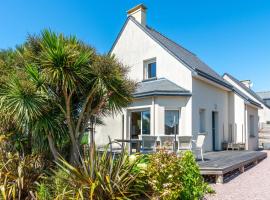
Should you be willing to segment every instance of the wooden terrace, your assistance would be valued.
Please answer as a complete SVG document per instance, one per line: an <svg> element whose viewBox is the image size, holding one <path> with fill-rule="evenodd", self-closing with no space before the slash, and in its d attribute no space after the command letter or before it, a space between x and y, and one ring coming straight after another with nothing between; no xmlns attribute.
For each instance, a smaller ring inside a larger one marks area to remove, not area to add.
<svg viewBox="0 0 270 200"><path fill-rule="evenodd" d="M215 182L218 183L223 183L224 181L224 177L225 177L229 174L234 172L235 171L242 173L244 172L246 168L256 164L260 161L267 157L267 153L259 151L218 151L214 152L209 152L204 154L204 161L198 161L199 166L201 171L201 174L205 176L214 176L215 178Z"/></svg>

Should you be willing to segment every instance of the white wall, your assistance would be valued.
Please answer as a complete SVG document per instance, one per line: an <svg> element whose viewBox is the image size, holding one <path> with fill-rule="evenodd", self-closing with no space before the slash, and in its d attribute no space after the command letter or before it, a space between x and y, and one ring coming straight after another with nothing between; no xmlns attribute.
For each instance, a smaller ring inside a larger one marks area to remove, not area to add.
<svg viewBox="0 0 270 200"><path fill-rule="evenodd" d="M234 114L235 118L233 130L233 133L236 141L234 142L239 143L245 143L245 122L245 103L244 99L239 96L236 94L234 94L234 105L233 103L234 109Z"/></svg>
<svg viewBox="0 0 270 200"><path fill-rule="evenodd" d="M221 144L224 139L228 129L228 92L226 91L206 83L200 80L193 78L193 84L192 99L193 97L192 106L192 125L193 129L192 132L195 137L199 132L199 109L205 109L206 115L206 132L207 132L205 144L205 151L213 151L212 138L212 111L218 112L218 132L216 136L216 149L222 150Z"/></svg>
<svg viewBox="0 0 270 200"><path fill-rule="evenodd" d="M259 122L262 123L267 123L265 122L270 121L270 109L268 108L254 97L248 92L241 87L226 75L225 74L224 79L225 79L231 84L242 92L254 101L262 105L263 108L261 110L260 108L258 114L259 116Z"/></svg>
<svg viewBox="0 0 270 200"><path fill-rule="evenodd" d="M160 78L164 77L184 88L191 91L192 89L192 80L191 71L177 60L152 39L142 30L133 22L129 20L118 41L112 51L112 54L115 54L117 59L124 64L130 67L131 69L129 76L133 79L139 82L143 80L143 61L149 59L156 58L157 68L157 77Z"/></svg>

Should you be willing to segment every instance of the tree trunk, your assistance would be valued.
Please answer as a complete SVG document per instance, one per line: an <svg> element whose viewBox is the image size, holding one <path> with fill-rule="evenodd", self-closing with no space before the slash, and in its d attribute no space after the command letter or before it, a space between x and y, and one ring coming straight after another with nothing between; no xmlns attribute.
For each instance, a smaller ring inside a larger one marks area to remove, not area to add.
<svg viewBox="0 0 270 200"><path fill-rule="evenodd" d="M48 134L47 137L51 153L52 153L55 161L56 161L58 160L60 155L56 147L51 134Z"/></svg>
<svg viewBox="0 0 270 200"><path fill-rule="evenodd" d="M72 142L70 150L70 163L75 164L73 165L78 165L80 162L80 157L79 146L76 142L74 145L74 142Z"/></svg>
<svg viewBox="0 0 270 200"><path fill-rule="evenodd" d="M28 130L27 141L27 147L26 152L27 154L31 154L32 152L32 132Z"/></svg>

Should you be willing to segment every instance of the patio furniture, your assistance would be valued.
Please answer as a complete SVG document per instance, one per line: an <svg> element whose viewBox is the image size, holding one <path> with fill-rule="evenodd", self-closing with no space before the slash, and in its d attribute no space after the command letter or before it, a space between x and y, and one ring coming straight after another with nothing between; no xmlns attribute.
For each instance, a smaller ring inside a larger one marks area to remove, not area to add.
<svg viewBox="0 0 270 200"><path fill-rule="evenodd" d="M191 150L192 148L192 136L178 136L178 150L180 151Z"/></svg>
<svg viewBox="0 0 270 200"><path fill-rule="evenodd" d="M140 152L142 141L143 140L137 139L116 139L115 141L119 142L120 143L124 143L122 144L126 143L124 144L129 144L129 153L132 154L133 144L135 145L136 152Z"/></svg>
<svg viewBox="0 0 270 200"><path fill-rule="evenodd" d="M241 150L245 150L245 143L227 143L227 144L224 149L227 150L239 150L237 151Z"/></svg>
<svg viewBox="0 0 270 200"><path fill-rule="evenodd" d="M159 136L160 143L160 147L163 149L170 151L174 151L174 147L176 142L175 140L175 136L173 135L161 135L163 136Z"/></svg>
<svg viewBox="0 0 270 200"><path fill-rule="evenodd" d="M145 135L139 135L139 139L142 141L141 144L141 152L144 153L151 153L156 151L156 145L158 136L157 138L157 136Z"/></svg>
<svg viewBox="0 0 270 200"><path fill-rule="evenodd" d="M205 135L199 135L198 134L197 139L195 142L193 141L195 144L195 145L192 149L194 152L195 150L195 155L197 155L196 152L199 151L200 151L202 161L204 161L203 154L203 146L205 138Z"/></svg>

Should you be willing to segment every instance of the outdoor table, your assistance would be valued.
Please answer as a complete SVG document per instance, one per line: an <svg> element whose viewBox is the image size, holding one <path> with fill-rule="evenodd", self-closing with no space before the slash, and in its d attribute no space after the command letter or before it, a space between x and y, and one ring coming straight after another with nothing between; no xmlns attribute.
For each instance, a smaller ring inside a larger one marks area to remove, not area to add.
<svg viewBox="0 0 270 200"><path fill-rule="evenodd" d="M123 144L124 143L129 143L130 145L129 151L131 155L132 152L132 144L136 144L136 151L139 152L140 152L141 144L142 144L142 140L138 139L116 139L116 141Z"/></svg>

